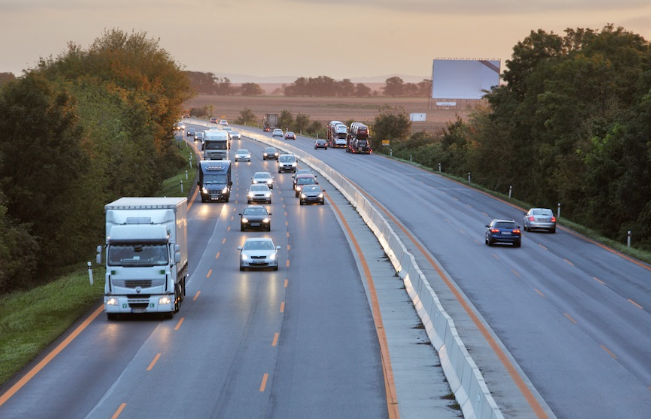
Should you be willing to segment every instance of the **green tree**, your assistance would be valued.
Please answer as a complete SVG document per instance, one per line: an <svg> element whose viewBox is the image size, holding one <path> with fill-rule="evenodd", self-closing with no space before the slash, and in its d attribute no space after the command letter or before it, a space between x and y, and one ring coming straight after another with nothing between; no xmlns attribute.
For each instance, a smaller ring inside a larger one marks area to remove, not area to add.
<svg viewBox="0 0 651 419"><path fill-rule="evenodd" d="M255 83L243 83L240 88L241 95L246 96L259 96L264 94L264 90L261 87L261 86Z"/></svg>
<svg viewBox="0 0 651 419"><path fill-rule="evenodd" d="M372 95L372 89L362 83L357 83L355 87L355 91L354 95L357 97L371 97Z"/></svg>
<svg viewBox="0 0 651 419"><path fill-rule="evenodd" d="M239 125L250 125L255 126L257 123L258 119L250 108L246 108L240 111L240 117L235 120L235 123Z"/></svg>
<svg viewBox="0 0 651 419"><path fill-rule="evenodd" d="M290 129L293 125L293 116L291 112L287 110L282 110L280 116L279 114L278 123L278 127L285 130Z"/></svg>
<svg viewBox="0 0 651 419"><path fill-rule="evenodd" d="M371 145L373 149L379 149L383 140L389 140L393 144L406 140L409 136L411 132L411 122L409 116L402 107L393 107L386 105L380 108L379 113L374 120Z"/></svg>
<svg viewBox="0 0 651 419"><path fill-rule="evenodd" d="M382 89L385 96L389 96L396 97L403 96L404 92L404 81L399 77L395 76L387 79L386 78L385 85Z"/></svg>
<svg viewBox="0 0 651 419"><path fill-rule="evenodd" d="M310 123L310 117L307 115L299 113L297 115L292 128L295 132L300 133L305 130L307 130L308 127Z"/></svg>

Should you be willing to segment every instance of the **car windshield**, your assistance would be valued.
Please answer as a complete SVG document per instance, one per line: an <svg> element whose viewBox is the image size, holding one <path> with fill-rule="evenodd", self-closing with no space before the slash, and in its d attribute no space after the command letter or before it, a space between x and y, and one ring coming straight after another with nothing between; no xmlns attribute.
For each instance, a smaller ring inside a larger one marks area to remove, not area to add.
<svg viewBox="0 0 651 419"><path fill-rule="evenodd" d="M130 244L128 245L110 245L108 253L108 264L112 266L145 266L166 265L168 262L168 254L166 244Z"/></svg>
<svg viewBox="0 0 651 419"><path fill-rule="evenodd" d="M271 178L271 175L268 173L256 173L255 175L254 173L254 178L259 179L267 179Z"/></svg>
<svg viewBox="0 0 651 419"><path fill-rule="evenodd" d="M311 174L311 171L308 169L299 169L298 171L297 169L296 175L305 174Z"/></svg>
<svg viewBox="0 0 651 419"><path fill-rule="evenodd" d="M204 184L210 184L214 183L225 184L227 181L227 175L223 174L205 174L204 177Z"/></svg>
<svg viewBox="0 0 651 419"><path fill-rule="evenodd" d="M494 228L499 229L515 229L516 227L515 223L511 222L497 222L496 224L495 222Z"/></svg>
<svg viewBox="0 0 651 419"><path fill-rule="evenodd" d="M237 150L237 154L249 154L249 151L245 149L239 149L241 150Z"/></svg>
<svg viewBox="0 0 651 419"><path fill-rule="evenodd" d="M226 150L228 146L226 141L221 142L207 141L205 145L205 149L212 150Z"/></svg>
<svg viewBox="0 0 651 419"><path fill-rule="evenodd" d="M246 241L243 247L243 250L274 250L274 247L273 242L269 241L252 241L248 240L250 241Z"/></svg>
<svg viewBox="0 0 651 419"><path fill-rule="evenodd" d="M280 156L279 159L279 161L284 163L293 162L295 161L295 158L292 156Z"/></svg>
<svg viewBox="0 0 651 419"><path fill-rule="evenodd" d="M305 192L320 192L320 188L317 186L307 186L302 190Z"/></svg>
<svg viewBox="0 0 651 419"><path fill-rule="evenodd" d="M276 149L274 148L267 148L266 147L265 152L268 153L272 154L276 152Z"/></svg>
<svg viewBox="0 0 651 419"><path fill-rule="evenodd" d="M246 208L243 213L245 215L266 215L268 214L265 208L261 207L256 207L258 208Z"/></svg>
<svg viewBox="0 0 651 419"><path fill-rule="evenodd" d="M300 185L302 185L315 184L316 182L314 178L312 177L306 177L304 178L298 178L296 183Z"/></svg>
<svg viewBox="0 0 651 419"><path fill-rule="evenodd" d="M265 184L255 184L257 185L252 185L250 188L251 191L269 191L269 189L267 185Z"/></svg>
<svg viewBox="0 0 651 419"><path fill-rule="evenodd" d="M231 134L234 135L239 135L239 132L237 131L231 131Z"/></svg>

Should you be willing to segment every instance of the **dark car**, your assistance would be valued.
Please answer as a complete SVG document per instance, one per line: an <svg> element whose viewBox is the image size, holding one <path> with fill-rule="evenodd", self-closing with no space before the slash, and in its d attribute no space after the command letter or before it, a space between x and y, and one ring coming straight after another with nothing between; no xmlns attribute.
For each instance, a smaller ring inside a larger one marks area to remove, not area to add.
<svg viewBox="0 0 651 419"><path fill-rule="evenodd" d="M269 126L265 126L263 129L263 132L270 132L270 128Z"/></svg>
<svg viewBox="0 0 651 419"><path fill-rule="evenodd" d="M535 229L547 230L551 233L556 233L556 218L551 209L543 208L532 208L524 215L523 227L525 231L531 231Z"/></svg>
<svg viewBox="0 0 651 419"><path fill-rule="evenodd" d="M285 140L296 140L296 136L294 132L288 131L285 135Z"/></svg>
<svg viewBox="0 0 651 419"><path fill-rule="evenodd" d="M279 153L277 149L273 147L268 147L263 150L263 160L271 159L278 160Z"/></svg>
<svg viewBox="0 0 651 419"><path fill-rule="evenodd" d="M520 226L516 225L515 221L511 220L507 220L493 219L490 224L486 225L485 242L488 246L492 246L495 243L508 243L512 244L516 247L521 247L521 233Z"/></svg>
<svg viewBox="0 0 651 419"><path fill-rule="evenodd" d="M266 207L261 205L250 205L245 208L243 212L239 214L241 217L241 231L245 231L247 229L257 229L270 231L271 219L271 213L269 213Z"/></svg>
<svg viewBox="0 0 651 419"><path fill-rule="evenodd" d="M328 146L328 143L323 139L316 139L314 147L315 149L322 148L327 150Z"/></svg>
<svg viewBox="0 0 651 419"><path fill-rule="evenodd" d="M193 128L188 128L186 134L186 136L194 136L195 134L195 129Z"/></svg>
<svg viewBox="0 0 651 419"><path fill-rule="evenodd" d="M316 177L313 175L300 175L295 177L294 182L295 197L299 197L300 194L303 187L307 185L317 185Z"/></svg>
<svg viewBox="0 0 651 419"><path fill-rule="evenodd" d="M300 205L311 203L316 203L324 206L325 200L325 191L318 185L307 185L302 188L300 195Z"/></svg>

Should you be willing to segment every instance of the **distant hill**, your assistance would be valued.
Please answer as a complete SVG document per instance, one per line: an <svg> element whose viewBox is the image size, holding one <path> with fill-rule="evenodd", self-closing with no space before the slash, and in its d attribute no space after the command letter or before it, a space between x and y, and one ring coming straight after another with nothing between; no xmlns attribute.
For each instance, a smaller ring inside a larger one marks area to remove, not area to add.
<svg viewBox="0 0 651 419"><path fill-rule="evenodd" d="M290 84L300 77L315 77L313 76L258 76L227 73L214 73L217 78L228 78L231 82L236 84L245 83L270 84ZM420 82L424 79L428 79L432 76L416 76L400 74L392 74L390 75L368 77L349 77L352 83L376 83L384 83L386 79L397 76L401 78L404 82L411 83L416 83ZM343 78L339 78L331 77L335 80L343 80ZM323 76L332 77L325 74L323 74Z"/></svg>

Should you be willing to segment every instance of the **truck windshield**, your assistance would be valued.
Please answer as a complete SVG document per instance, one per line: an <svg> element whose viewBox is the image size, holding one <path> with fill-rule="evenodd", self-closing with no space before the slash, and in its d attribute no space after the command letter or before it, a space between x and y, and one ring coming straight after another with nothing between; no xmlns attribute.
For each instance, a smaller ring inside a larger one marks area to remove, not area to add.
<svg viewBox="0 0 651 419"><path fill-rule="evenodd" d="M220 142L212 141L207 141L205 145L205 149L212 150L226 150L228 145L227 141L218 141Z"/></svg>
<svg viewBox="0 0 651 419"><path fill-rule="evenodd" d="M227 176L224 174L204 174L204 183L207 184L217 183L218 184L223 184L227 183Z"/></svg>
<svg viewBox="0 0 651 419"><path fill-rule="evenodd" d="M145 245L135 244L131 245L110 245L108 252L108 264L112 266L145 266L166 265L168 262L168 257L167 246L164 244L149 244Z"/></svg>

